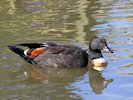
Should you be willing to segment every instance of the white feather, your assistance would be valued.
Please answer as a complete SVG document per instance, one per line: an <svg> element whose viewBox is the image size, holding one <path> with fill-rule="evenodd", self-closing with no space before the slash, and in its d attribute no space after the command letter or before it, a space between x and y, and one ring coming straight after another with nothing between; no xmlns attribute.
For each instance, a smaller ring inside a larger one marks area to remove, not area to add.
<svg viewBox="0 0 133 100"><path fill-rule="evenodd" d="M28 49L24 51L24 53L27 57L28 55L27 54L28 50Z"/></svg>
<svg viewBox="0 0 133 100"><path fill-rule="evenodd" d="M106 63L106 60L103 58L96 58L98 59L93 59L93 62L96 63Z"/></svg>

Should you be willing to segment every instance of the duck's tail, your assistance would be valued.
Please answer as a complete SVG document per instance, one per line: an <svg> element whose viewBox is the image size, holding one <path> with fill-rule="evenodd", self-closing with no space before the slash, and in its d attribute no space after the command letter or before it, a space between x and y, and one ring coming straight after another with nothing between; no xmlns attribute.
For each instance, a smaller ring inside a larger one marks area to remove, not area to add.
<svg viewBox="0 0 133 100"><path fill-rule="evenodd" d="M22 59L28 63L32 64L36 64L36 62L31 58L25 55L24 52L25 50L22 49L15 46L9 45L8 44L8 48L15 53L19 55Z"/></svg>

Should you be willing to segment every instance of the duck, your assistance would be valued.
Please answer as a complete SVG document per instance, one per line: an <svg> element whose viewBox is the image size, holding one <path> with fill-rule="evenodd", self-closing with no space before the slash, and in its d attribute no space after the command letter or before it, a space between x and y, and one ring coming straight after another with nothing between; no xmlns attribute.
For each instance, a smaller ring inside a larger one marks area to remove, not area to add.
<svg viewBox="0 0 133 100"><path fill-rule="evenodd" d="M79 67L85 67L88 65L89 61L90 60L93 65L96 66L102 66L107 62L104 58L101 51L104 50L113 53L113 51L109 48L105 39L101 37L95 36L90 40L89 45L89 50L88 54L87 51L77 46L73 45L66 45L53 42L39 43L24 43L13 45L8 45L8 48L15 53L21 57L24 61L28 63L37 65L41 67L55 67L53 68L65 67L69 68L74 67L74 68ZM24 47L28 47L28 49L22 49L23 45Z"/></svg>

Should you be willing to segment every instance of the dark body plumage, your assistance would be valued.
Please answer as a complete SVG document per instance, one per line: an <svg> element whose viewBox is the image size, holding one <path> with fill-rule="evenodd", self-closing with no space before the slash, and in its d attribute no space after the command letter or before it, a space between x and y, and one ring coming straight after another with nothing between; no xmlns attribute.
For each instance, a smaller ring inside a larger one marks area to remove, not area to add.
<svg viewBox="0 0 133 100"><path fill-rule="evenodd" d="M17 44L21 46L26 46L30 49L28 50L35 50L37 48L43 48L45 49L44 52L35 57L30 57L24 54L24 50L21 49L16 47L17 46L8 46L10 49L11 50L16 53L20 55L22 59L23 58L26 62L33 64L36 64L42 67L83 67L87 66L88 62L88 55L85 50L83 50L80 48L76 46L68 45L63 45L57 44L53 42L48 42L44 44L37 43L25 44Z"/></svg>
<svg viewBox="0 0 133 100"><path fill-rule="evenodd" d="M47 66L62 67L83 67L87 66L88 62L88 53L87 55L86 51L83 50L78 47L74 46L65 46L61 45L63 46L59 45L61 46L57 45L59 46L54 46L46 47L46 51L45 52L34 59L37 63L38 65L43 66Z"/></svg>

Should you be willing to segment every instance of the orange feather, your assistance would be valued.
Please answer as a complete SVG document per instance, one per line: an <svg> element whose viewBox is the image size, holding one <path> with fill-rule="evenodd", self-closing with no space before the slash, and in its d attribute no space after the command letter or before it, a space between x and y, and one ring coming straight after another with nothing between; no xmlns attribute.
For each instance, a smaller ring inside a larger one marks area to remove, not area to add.
<svg viewBox="0 0 133 100"><path fill-rule="evenodd" d="M30 53L32 54L29 56L33 58L37 56L38 56L38 55L43 53L45 49L46 48L38 48L34 50Z"/></svg>

